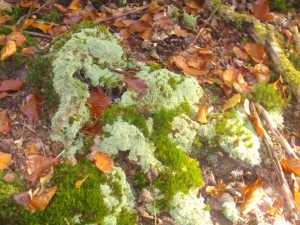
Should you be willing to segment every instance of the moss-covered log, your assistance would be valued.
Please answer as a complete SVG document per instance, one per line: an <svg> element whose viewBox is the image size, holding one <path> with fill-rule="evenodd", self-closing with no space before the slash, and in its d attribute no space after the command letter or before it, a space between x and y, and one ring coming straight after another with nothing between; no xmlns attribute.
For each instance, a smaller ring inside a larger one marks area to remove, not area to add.
<svg viewBox="0 0 300 225"><path fill-rule="evenodd" d="M243 29L258 43L264 44L266 51L275 67L276 72L282 75L283 79L288 83L292 91L295 95L300 102L300 71L296 69L292 63L284 53L284 49L282 47L280 43L280 35L274 26L267 24L263 24L258 20L251 15L237 13L228 6L223 4L221 4L219 0L207 0L206 5L214 9L218 7L217 15L221 17L225 20L231 23L238 29Z"/></svg>

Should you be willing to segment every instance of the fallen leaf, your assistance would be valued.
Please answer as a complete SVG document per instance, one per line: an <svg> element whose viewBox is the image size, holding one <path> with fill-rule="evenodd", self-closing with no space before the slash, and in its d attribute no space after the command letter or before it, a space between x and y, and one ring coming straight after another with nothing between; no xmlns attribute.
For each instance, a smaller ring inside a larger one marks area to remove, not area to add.
<svg viewBox="0 0 300 225"><path fill-rule="evenodd" d="M49 28L48 32L52 37L56 37L66 32L67 31L67 27L65 26L56 26L58 27L53 27Z"/></svg>
<svg viewBox="0 0 300 225"><path fill-rule="evenodd" d="M76 189L80 189L80 188L85 181L89 176L88 174L86 177L80 180L79 180L75 183L75 187Z"/></svg>
<svg viewBox="0 0 300 225"><path fill-rule="evenodd" d="M4 81L0 82L0 91L17 91L21 89L25 83L20 80L2 80Z"/></svg>
<svg viewBox="0 0 300 225"><path fill-rule="evenodd" d="M27 19L23 24L21 28L21 30L25 29L31 25L32 25L32 23L36 20L32 18L31 19Z"/></svg>
<svg viewBox="0 0 300 225"><path fill-rule="evenodd" d="M90 91L90 96L87 101L87 102L90 107L90 115L95 118L99 118L98 119L102 116L103 111L113 102L110 99L101 89L97 88L92 88Z"/></svg>
<svg viewBox="0 0 300 225"><path fill-rule="evenodd" d="M294 173L296 175L300 177L300 159L288 159L284 160L281 160L280 163L283 169L288 172L290 173Z"/></svg>
<svg viewBox="0 0 300 225"><path fill-rule="evenodd" d="M207 186L206 189L207 194L211 195L212 196L217 199L221 197L227 190L227 188L225 184L224 185L223 181L218 181L216 185L217 186Z"/></svg>
<svg viewBox="0 0 300 225"><path fill-rule="evenodd" d="M5 35L0 35L0 45L5 45L7 41L7 36Z"/></svg>
<svg viewBox="0 0 300 225"><path fill-rule="evenodd" d="M298 138L300 138L300 132L291 132L292 134Z"/></svg>
<svg viewBox="0 0 300 225"><path fill-rule="evenodd" d="M130 89L136 93L139 93L143 91L146 91L148 87L147 83L145 81L138 77L133 77L133 76L131 77L125 77L122 81L128 85L129 89Z"/></svg>
<svg viewBox="0 0 300 225"><path fill-rule="evenodd" d="M72 12L67 14L68 15L64 17L63 21L66 25L71 26L73 26L77 24L81 21L82 21L84 16L81 12L75 11Z"/></svg>
<svg viewBox="0 0 300 225"><path fill-rule="evenodd" d="M3 61L11 56L16 54L17 52L17 46L15 42L16 41L7 41L3 48L2 47L1 54L1 60Z"/></svg>
<svg viewBox="0 0 300 225"><path fill-rule="evenodd" d="M200 1L196 0L187 0L185 1L186 7L186 11L188 14L192 14L194 16L198 15L201 11L202 7L201 6Z"/></svg>
<svg viewBox="0 0 300 225"><path fill-rule="evenodd" d="M257 134L261 137L265 136L264 135L264 131L261 124L259 123L258 118L254 115L249 115L249 119L250 118L255 129Z"/></svg>
<svg viewBox="0 0 300 225"><path fill-rule="evenodd" d="M110 173L111 170L113 166L113 161L110 155L103 153L99 152L95 152L94 155L95 163L98 169L99 168L102 172L106 173Z"/></svg>
<svg viewBox="0 0 300 225"><path fill-rule="evenodd" d="M18 3L19 6L25 8L29 8L29 7L34 9L38 9L40 8L40 4L38 2L34 1L30 0L32 1L22 1Z"/></svg>
<svg viewBox="0 0 300 225"><path fill-rule="evenodd" d="M239 48L237 47L233 47L233 51L234 53L237 57L238 58L244 61L248 61L250 59L248 54Z"/></svg>
<svg viewBox="0 0 300 225"><path fill-rule="evenodd" d="M163 7L159 6L157 2L156 1L152 1L149 6L148 8L149 12L153 13L154 14L158 13L162 11L164 11Z"/></svg>
<svg viewBox="0 0 300 225"><path fill-rule="evenodd" d="M289 30L285 29L283 31L282 29L282 33L287 39L288 44L293 44L295 42L294 38L292 34Z"/></svg>
<svg viewBox="0 0 300 225"><path fill-rule="evenodd" d="M59 162L59 159L51 157L38 156L31 159L26 162L27 166L27 167L26 171L24 175L25 179L33 183L39 178L43 176L44 172L51 168L53 165Z"/></svg>
<svg viewBox="0 0 300 225"><path fill-rule="evenodd" d="M30 95L26 96L26 100L25 103L21 105L21 110L30 120L34 120L36 121L41 119L41 115L42 99L38 96L35 94L28 94Z"/></svg>
<svg viewBox="0 0 300 225"><path fill-rule="evenodd" d="M36 49L35 47L25 47L27 48L23 48L21 54L27 56L33 55L35 53Z"/></svg>
<svg viewBox="0 0 300 225"><path fill-rule="evenodd" d="M9 12L12 12L12 9L13 5L9 3L4 2L0 2L0 11L1 11L5 10Z"/></svg>
<svg viewBox="0 0 300 225"><path fill-rule="evenodd" d="M81 0L72 0L72 1L68 8L70 10L77 10L81 9Z"/></svg>
<svg viewBox="0 0 300 225"><path fill-rule="evenodd" d="M2 12L0 12L0 24L4 24L8 21L14 20L13 19L13 17L11 16L4 16L3 17Z"/></svg>
<svg viewBox="0 0 300 225"><path fill-rule="evenodd" d="M244 197L244 201L243 202L240 206L240 211L242 214L244 216L249 213L262 197L263 197L264 193L262 185L263 185L263 181L262 178L258 178L254 183L244 188L244 189L242 193L242 197Z"/></svg>
<svg viewBox="0 0 300 225"><path fill-rule="evenodd" d="M11 95L6 92L0 92L0 100L8 96L9 96Z"/></svg>
<svg viewBox="0 0 300 225"><path fill-rule="evenodd" d="M159 19L158 22L159 26L164 30L171 30L173 28L174 22L171 18L167 17L163 17Z"/></svg>
<svg viewBox="0 0 300 225"><path fill-rule="evenodd" d="M6 135L10 133L12 129L11 124L11 123L9 115L7 111L0 111L0 133L1 133Z"/></svg>
<svg viewBox="0 0 300 225"><path fill-rule="evenodd" d="M200 123L207 124L209 122L206 117L207 113L208 113L208 109L207 106L203 105L200 105L198 108L198 112L197 121Z"/></svg>
<svg viewBox="0 0 300 225"><path fill-rule="evenodd" d="M38 149L36 145L34 144L30 144L32 145L28 145L25 150L25 155L28 156L34 154L38 154Z"/></svg>
<svg viewBox="0 0 300 225"><path fill-rule="evenodd" d="M99 135L102 129L102 126L104 126L97 121L99 120L96 120L96 121L89 125L85 127L81 130L81 132L87 135L91 135L94 136Z"/></svg>
<svg viewBox="0 0 300 225"><path fill-rule="evenodd" d="M53 7L59 12L63 13L63 14L67 12L67 9L61 5L55 3L54 5L53 3Z"/></svg>
<svg viewBox="0 0 300 225"><path fill-rule="evenodd" d="M179 27L176 27L173 29L175 34L180 37L184 37L185 38L190 36L190 33L188 31L180 29Z"/></svg>
<svg viewBox="0 0 300 225"><path fill-rule="evenodd" d="M11 163L12 159L11 154L6 153L2 152L0 152L0 170L3 170L4 169Z"/></svg>
<svg viewBox="0 0 300 225"><path fill-rule="evenodd" d="M255 65L252 70L251 70L254 75L255 75L258 82L259 83L268 83L270 78L271 72L268 67L269 66L267 66L263 64L259 63Z"/></svg>
<svg viewBox="0 0 300 225"><path fill-rule="evenodd" d="M268 0L257 0L253 3L252 8L252 13L256 19L263 20L263 19L267 19L267 17L270 11L270 6L269 8Z"/></svg>
<svg viewBox="0 0 300 225"><path fill-rule="evenodd" d="M132 22L129 27L128 30L129 28L130 33L137 32L141 33L142 32L146 31L149 27L148 26L148 22L142 20L139 20Z"/></svg>
<svg viewBox="0 0 300 225"><path fill-rule="evenodd" d="M232 108L238 104L241 100L241 95L242 94L238 93L236 94L226 101L226 102L223 108L223 111L225 111L231 108Z"/></svg>
<svg viewBox="0 0 300 225"><path fill-rule="evenodd" d="M27 192L24 192L20 194L14 196L14 200L16 201L18 205L20 205L24 206L31 202L31 193L30 195L29 191L25 191Z"/></svg>
<svg viewBox="0 0 300 225"><path fill-rule="evenodd" d="M41 30L45 33L49 33L48 32L50 28L50 26L43 23L39 23L35 22L30 25L33 27Z"/></svg>
<svg viewBox="0 0 300 225"><path fill-rule="evenodd" d="M145 40L152 41L153 35L153 30L152 28L148 28L148 29L141 33L140 33L139 37L143 38Z"/></svg>
<svg viewBox="0 0 300 225"><path fill-rule="evenodd" d="M56 185L52 187L51 187L41 194L34 197L33 198L30 203L27 204L28 208L32 211L37 210L43 211L47 206L56 192L57 188L57 185Z"/></svg>
<svg viewBox="0 0 300 225"><path fill-rule="evenodd" d="M40 182L41 188L40 186L39 194L42 194L46 189L48 183L50 182L54 175L54 169L52 166L48 174L40 178Z"/></svg>
<svg viewBox="0 0 300 225"><path fill-rule="evenodd" d="M261 64L266 56L264 49L264 45L260 44L251 43L247 43L243 48L250 56L253 60Z"/></svg>

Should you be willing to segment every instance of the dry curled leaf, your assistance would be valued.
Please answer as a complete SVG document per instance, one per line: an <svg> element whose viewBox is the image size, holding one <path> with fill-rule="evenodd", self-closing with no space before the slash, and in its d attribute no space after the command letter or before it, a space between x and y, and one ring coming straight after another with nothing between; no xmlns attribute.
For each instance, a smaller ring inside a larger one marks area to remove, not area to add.
<svg viewBox="0 0 300 225"><path fill-rule="evenodd" d="M88 174L86 177L80 180L79 180L75 183L75 187L76 189L80 189L80 188L85 181L89 176Z"/></svg>
<svg viewBox="0 0 300 225"><path fill-rule="evenodd" d="M30 203L27 204L28 208L32 211L37 210L43 211L48 205L52 198L56 192L57 188L57 185L54 186L46 190L41 194L33 197L33 198Z"/></svg>
<svg viewBox="0 0 300 225"><path fill-rule="evenodd" d="M38 29L43 31L44 33L48 33L48 32L50 28L50 26L43 23L39 23L35 22L31 24L31 26Z"/></svg>
<svg viewBox="0 0 300 225"><path fill-rule="evenodd" d="M10 133L12 129L11 124L10 118L8 113L5 109L4 111L0 111L0 133L4 134L6 135Z"/></svg>
<svg viewBox="0 0 300 225"><path fill-rule="evenodd" d="M98 169L99 168L102 172L106 173L110 173L111 170L113 166L113 161L110 155L103 153L99 152L95 152L94 155L95 163Z"/></svg>
<svg viewBox="0 0 300 225"><path fill-rule="evenodd" d="M70 10L77 10L81 9L81 0L72 0L72 1L68 8Z"/></svg>
<svg viewBox="0 0 300 225"><path fill-rule="evenodd" d="M11 163L12 159L11 154L6 153L2 152L0 152L0 170L3 170L4 169Z"/></svg>
<svg viewBox="0 0 300 225"><path fill-rule="evenodd" d="M1 60L3 61L5 60L11 56L16 54L17 52L17 46L15 41L7 41L3 48L2 47L1 54Z"/></svg>
<svg viewBox="0 0 300 225"><path fill-rule="evenodd" d="M26 100L24 104L22 105L21 106L21 110L30 120L34 120L36 121L41 119L41 115L42 99L38 96L35 94L28 94L30 95L26 96Z"/></svg>
<svg viewBox="0 0 300 225"><path fill-rule="evenodd" d="M25 179L33 183L34 182L39 178L43 176L44 172L51 168L53 165L59 162L59 159L50 157L38 156L36 157L35 157L26 162L27 166L27 167L26 171L24 175Z"/></svg>
<svg viewBox="0 0 300 225"><path fill-rule="evenodd" d="M223 108L223 111L225 111L232 108L238 104L241 100L241 95L242 94L238 93L236 94L226 101L226 102Z"/></svg>

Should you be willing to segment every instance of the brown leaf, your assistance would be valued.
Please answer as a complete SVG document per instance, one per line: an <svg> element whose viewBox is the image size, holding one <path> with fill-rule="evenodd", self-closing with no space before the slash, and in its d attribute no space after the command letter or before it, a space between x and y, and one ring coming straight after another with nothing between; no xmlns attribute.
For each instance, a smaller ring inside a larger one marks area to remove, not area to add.
<svg viewBox="0 0 300 225"><path fill-rule="evenodd" d="M237 47L233 47L233 51L234 53L237 57L238 58L244 61L248 61L249 59L249 55L245 52L239 48Z"/></svg>
<svg viewBox="0 0 300 225"><path fill-rule="evenodd" d="M17 46L15 42L16 41L8 41L4 46L1 51L1 60L3 61L11 56L16 54L17 52Z"/></svg>
<svg viewBox="0 0 300 225"><path fill-rule="evenodd" d="M35 94L28 94L30 95L26 96L26 100L24 104L21 105L21 111L31 120L36 120L36 121L41 119L41 115L42 99L38 96Z"/></svg>
<svg viewBox="0 0 300 225"><path fill-rule="evenodd" d="M20 80L2 80L4 81L0 82L0 91L17 91L21 89L23 87L24 83Z"/></svg>
<svg viewBox="0 0 300 225"><path fill-rule="evenodd" d="M247 43L243 48L250 56L253 60L261 64L266 56L264 49L264 45L260 44L251 43Z"/></svg>
<svg viewBox="0 0 300 225"><path fill-rule="evenodd" d="M243 190L242 195L244 198L244 200L240 207L240 211L242 214L244 216L250 212L253 207L257 204L259 200L263 197L264 193L262 185L263 185L263 181L262 178L258 178L254 183L248 186Z"/></svg>
<svg viewBox="0 0 300 225"><path fill-rule="evenodd" d="M49 33L48 32L50 28L50 26L43 23L41 23L35 22L30 25L33 27L41 30L45 33Z"/></svg>
<svg viewBox="0 0 300 225"><path fill-rule="evenodd" d="M87 102L90 107L90 115L95 118L99 119L102 115L103 111L113 102L110 99L101 89L97 88L92 88L90 91L90 96L87 101Z"/></svg>
<svg viewBox="0 0 300 225"><path fill-rule="evenodd" d="M4 169L11 163L12 159L11 154L3 153L5 152L0 152L0 170L3 170Z"/></svg>
<svg viewBox="0 0 300 225"><path fill-rule="evenodd" d="M11 95L6 92L0 92L0 100L8 96L9 96Z"/></svg>
<svg viewBox="0 0 300 225"><path fill-rule="evenodd" d="M67 9L61 5L55 3L54 5L53 3L53 7L59 12L63 13L63 14L67 12Z"/></svg>
<svg viewBox="0 0 300 225"><path fill-rule="evenodd" d="M225 184L224 184L222 180L220 181L218 181L215 187L213 186L207 186L206 189L207 194L211 195L212 196L217 199L221 197L227 190L227 188Z"/></svg>
<svg viewBox="0 0 300 225"><path fill-rule="evenodd" d="M66 25L71 26L73 26L77 24L81 21L82 21L84 16L81 12L75 11L74 12L68 13L67 16L64 17L63 21Z"/></svg>
<svg viewBox="0 0 300 225"><path fill-rule="evenodd" d="M0 35L0 45L5 45L7 41L7 36L5 35Z"/></svg>
<svg viewBox="0 0 300 225"><path fill-rule="evenodd" d="M267 0L257 0L253 3L252 8L252 13L256 19L263 20L269 18L267 17L270 11L270 8Z"/></svg>
<svg viewBox="0 0 300 225"><path fill-rule="evenodd" d="M164 11L163 7L159 6L157 2L156 1L152 1L149 6L148 9L151 13L155 14L161 12L159 11Z"/></svg>
<svg viewBox="0 0 300 225"><path fill-rule="evenodd" d="M73 10L77 10L81 9L81 0L72 0L71 4L69 5L68 9Z"/></svg>
<svg viewBox="0 0 300 225"><path fill-rule="evenodd" d="M146 31L149 27L148 26L148 22L142 20L138 20L133 22L132 22L129 27L129 29L130 33L137 32L141 33L142 32Z"/></svg>
<svg viewBox="0 0 300 225"><path fill-rule="evenodd" d="M263 64L259 63L255 65L252 70L252 73L255 75L258 82L258 83L262 83L263 82L268 83L268 82L270 78L271 71L269 70L268 66L267 66Z"/></svg>
<svg viewBox="0 0 300 225"><path fill-rule="evenodd" d="M22 55L29 56L34 54L36 49L35 47L25 47L27 48L23 48L21 53Z"/></svg>
<svg viewBox="0 0 300 225"><path fill-rule="evenodd" d="M289 30L285 29L283 31L282 29L282 33L287 39L288 44L293 44L295 42L294 38L292 34Z"/></svg>
<svg viewBox="0 0 300 225"><path fill-rule="evenodd" d="M128 85L129 89L130 89L136 93L139 93L143 91L146 91L148 87L147 83L145 81L138 77L133 77L134 76L130 77L125 77L122 81L126 83Z"/></svg>
<svg viewBox="0 0 300 225"><path fill-rule="evenodd" d="M25 150L25 154L26 156L34 154L38 154L38 149L36 145L34 144L30 144L32 145L28 145Z"/></svg>
<svg viewBox="0 0 300 225"><path fill-rule="evenodd" d="M52 187L51 187L41 194L34 197L33 198L30 203L27 204L28 208L32 211L37 210L43 211L47 206L56 192L57 188L57 185L56 185Z"/></svg>
<svg viewBox="0 0 300 225"><path fill-rule="evenodd" d="M270 214L275 216L277 215L281 215L283 211L283 205L277 198L273 198L273 201L271 207L269 211Z"/></svg>
<svg viewBox="0 0 300 225"><path fill-rule="evenodd" d="M102 172L106 173L110 173L111 170L113 166L113 161L110 155L103 153L99 152L95 152L94 155L95 163L98 169L99 168Z"/></svg>
<svg viewBox="0 0 300 225"><path fill-rule="evenodd" d="M195 0L187 0L185 1L186 7L186 12L190 14L194 15L194 16L199 14L202 8L199 1Z"/></svg>
<svg viewBox="0 0 300 225"><path fill-rule="evenodd" d="M30 8L28 7L35 9L36 9L40 8L40 4L36 1L31 1L33 0L25 1L27 0L23 1L22 1L18 3L19 6L25 8Z"/></svg>
<svg viewBox="0 0 300 225"><path fill-rule="evenodd" d="M0 111L0 133L4 134L6 135L10 133L12 128L11 125L11 123L9 115L7 111Z"/></svg>
<svg viewBox="0 0 300 225"><path fill-rule="evenodd" d="M261 125L258 120L258 118L254 115L249 115L249 119L250 118L255 129L257 134L261 137L265 136L264 135L264 131Z"/></svg>
<svg viewBox="0 0 300 225"><path fill-rule="evenodd" d="M14 18L11 16L4 16L3 17L2 12L0 12L0 24L4 24L8 21L10 21Z"/></svg>
<svg viewBox="0 0 300 225"><path fill-rule="evenodd" d="M288 159L284 160L281 160L280 163L283 169L288 172L290 173L294 173L296 175L300 177L300 159Z"/></svg>
<svg viewBox="0 0 300 225"><path fill-rule="evenodd" d="M165 17L163 17L159 19L158 22L159 26L164 30L171 30L173 28L174 22L171 18Z"/></svg>
<svg viewBox="0 0 300 225"><path fill-rule="evenodd" d="M153 35L153 30L154 29L150 28L141 33L140 34L139 36L145 40L152 41Z"/></svg>
<svg viewBox="0 0 300 225"><path fill-rule="evenodd" d="M65 26L56 26L58 27L53 27L49 28L48 32L52 37L56 37L66 32L67 31L67 27Z"/></svg>
<svg viewBox="0 0 300 225"><path fill-rule="evenodd" d="M76 189L80 189L80 188L85 181L89 176L88 174L86 177L80 180L79 180L75 183L75 187Z"/></svg>
<svg viewBox="0 0 300 225"><path fill-rule="evenodd" d="M25 192L24 192L20 194L14 196L15 201L16 199L17 204L24 206L31 202L31 196L29 192L27 191Z"/></svg>
<svg viewBox="0 0 300 225"><path fill-rule="evenodd" d="M175 34L180 37L185 37L183 38L188 37L190 36L190 33L188 31L180 29L179 27L175 27L174 30Z"/></svg>
<svg viewBox="0 0 300 225"><path fill-rule="evenodd" d="M31 19L27 19L23 24L21 28L21 30L25 29L30 26L32 25L32 23L36 20L32 18Z"/></svg>
<svg viewBox="0 0 300 225"><path fill-rule="evenodd" d="M59 159L50 157L38 156L36 157L35 157L26 162L27 166L27 169L24 175L25 179L33 183L34 182L39 178L43 176L44 172L51 168L53 165L59 162Z"/></svg>
<svg viewBox="0 0 300 225"><path fill-rule="evenodd" d="M231 108L232 108L238 104L241 100L241 95L242 94L238 93L236 94L226 101L226 102L223 108L223 111L225 111Z"/></svg>
<svg viewBox="0 0 300 225"><path fill-rule="evenodd" d="M99 123L97 119L96 121L89 125L85 127L81 130L81 132L87 135L91 135L94 136L99 135L102 129L102 124Z"/></svg>
<svg viewBox="0 0 300 225"><path fill-rule="evenodd" d="M206 117L207 113L208 113L208 109L207 106L203 105L200 105L198 108L198 112L197 121L200 123L207 124L209 122Z"/></svg>

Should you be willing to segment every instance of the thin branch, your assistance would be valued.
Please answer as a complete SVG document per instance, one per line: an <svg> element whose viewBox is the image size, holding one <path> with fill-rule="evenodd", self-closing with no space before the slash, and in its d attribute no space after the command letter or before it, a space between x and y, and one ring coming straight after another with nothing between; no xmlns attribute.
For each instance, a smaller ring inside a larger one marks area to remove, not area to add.
<svg viewBox="0 0 300 225"><path fill-rule="evenodd" d="M20 31L30 35L34 37L37 37L49 40L52 40L53 39L50 35L38 33L36 32L21 30L23 31ZM8 28L12 30L12 26L4 25L0 25L0 27L3 27Z"/></svg>

